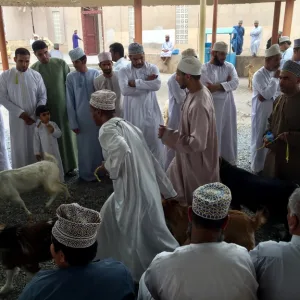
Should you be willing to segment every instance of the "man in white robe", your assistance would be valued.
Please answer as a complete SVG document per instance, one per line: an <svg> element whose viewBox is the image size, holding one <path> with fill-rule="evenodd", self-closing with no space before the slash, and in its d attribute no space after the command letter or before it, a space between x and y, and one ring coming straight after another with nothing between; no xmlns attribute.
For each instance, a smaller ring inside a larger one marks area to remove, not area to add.
<svg viewBox="0 0 300 300"><path fill-rule="evenodd" d="M283 36L279 39L279 43L280 49L282 53L282 58L280 64L280 68L281 70L284 64L287 60L292 60L293 58L293 49L291 46L291 42L289 37L287 36Z"/></svg>
<svg viewBox="0 0 300 300"><path fill-rule="evenodd" d="M219 154L227 161L234 165L237 163L237 119L235 102L233 95L233 91L237 89L239 84L239 79L235 67L230 63L225 61L228 51L228 45L223 42L216 42L213 47L210 62L203 65L201 72L201 83L207 86L212 94L213 98L216 118L218 139Z"/></svg>
<svg viewBox="0 0 300 300"><path fill-rule="evenodd" d="M162 46L162 50L160 56L163 62L166 63L168 59L172 56L172 53L174 49L174 45L170 40L170 36L168 35L165 36L165 41Z"/></svg>
<svg viewBox="0 0 300 300"><path fill-rule="evenodd" d="M7 170L11 168L10 163L8 156L6 145L5 132L4 121L2 115L1 108L2 108L0 104L0 171L2 171Z"/></svg>
<svg viewBox="0 0 300 300"><path fill-rule="evenodd" d="M292 60L299 64L300 64L300 39L295 39L297 40L294 40L293 58Z"/></svg>
<svg viewBox="0 0 300 300"><path fill-rule="evenodd" d="M78 162L79 178L85 181L95 181L94 171L102 163L102 152L98 140L98 135L99 127L96 126L93 121L90 114L89 100L91 95L94 91L94 80L99 74L98 70L87 68L87 57L81 48L75 48L69 52L70 57L76 70L67 75L66 83L67 107L68 116L70 127L76 135L77 139L78 157Z"/></svg>
<svg viewBox="0 0 300 300"><path fill-rule="evenodd" d="M28 50L23 48L18 48L15 53L14 61L16 62L16 67L3 72L0 76L0 102L9 112L10 133L11 145L11 150L12 168L19 168L36 162L33 147L33 142L35 126L35 111L38 106L46 104L47 98L46 89L41 75L37 72L29 68L30 58L30 54Z"/></svg>
<svg viewBox="0 0 300 300"><path fill-rule="evenodd" d="M103 52L98 55L99 62L99 66L102 71L102 74L97 77L94 81L94 85L95 91L101 90L103 89L110 90L116 93L117 97L116 104L116 116L121 117L123 116L122 99L123 101L119 85L117 72L113 71L113 67L112 58L110 52Z"/></svg>
<svg viewBox="0 0 300 300"><path fill-rule="evenodd" d="M159 71L156 65L145 62L145 58L143 46L136 43L129 44L129 55L131 63L118 72L119 83L122 95L124 96L123 105L124 115L124 119L130 122L141 130L144 135L145 139L150 150L162 166L164 165L164 149L163 145L157 136L157 129L163 122L162 114L158 103L156 93L161 88L161 81Z"/></svg>
<svg viewBox="0 0 300 300"><path fill-rule="evenodd" d="M105 163L101 166L102 170L106 169L113 181L114 191L103 206L100 213L102 221L98 233L98 248L96 259L113 258L122 262L129 268L136 283L140 280L141 275L147 268L155 256L162 251L172 251L179 246L167 227L164 216L161 200L162 194L165 199L176 197L176 193L162 168L149 150L142 133L139 129L123 119L115 117L115 106L116 96L114 92L106 90L94 92L90 101L93 118L97 126L101 126L99 134L99 139L103 152Z"/></svg>
<svg viewBox="0 0 300 300"><path fill-rule="evenodd" d="M109 46L109 49L112 56L112 60L114 63L113 67L113 71L117 72L122 68L126 66L131 63L124 57L124 48L122 44L120 43L114 43Z"/></svg>
<svg viewBox="0 0 300 300"><path fill-rule="evenodd" d="M173 253L165 252L158 254L154 259L149 267L143 275L140 281L138 300L150 300L154 299L169 300L185 300L189 299L194 300L231 300L235 299L252 300L257 300L257 290L258 286L254 267L248 252L246 249L238 245L224 242L222 234L228 223L228 215L231 199L231 194L229 188L220 183L213 183L199 187L194 191L192 206L188 210L188 216L192 226L191 235L191 244L177 248Z"/></svg>
<svg viewBox="0 0 300 300"><path fill-rule="evenodd" d="M184 101L187 96L188 91L185 89L181 89L176 79L176 71L168 80L167 85L168 83L168 93L169 97L168 110L168 122L167 126L175 130L178 130L181 116L181 108ZM165 170L167 170L171 162L175 156L175 150L166 146L165 147ZM187 49L182 52L182 58L190 56L198 57L194 49Z"/></svg>
<svg viewBox="0 0 300 300"><path fill-rule="evenodd" d="M252 31L250 32L251 40L251 44L250 48L251 54L253 57L256 57L259 51L260 43L261 43L262 33L262 27L260 26L258 21L255 21L254 23L254 27Z"/></svg>
<svg viewBox="0 0 300 300"><path fill-rule="evenodd" d="M260 149L263 145L263 138L268 126L268 119L272 112L273 108L273 103L279 94L278 90L279 88L279 82L281 53L278 44L277 44L270 47L265 54L265 65L254 74L253 79L252 109L251 118L251 169L255 174L259 174L263 169L265 160L268 150L267 148Z"/></svg>

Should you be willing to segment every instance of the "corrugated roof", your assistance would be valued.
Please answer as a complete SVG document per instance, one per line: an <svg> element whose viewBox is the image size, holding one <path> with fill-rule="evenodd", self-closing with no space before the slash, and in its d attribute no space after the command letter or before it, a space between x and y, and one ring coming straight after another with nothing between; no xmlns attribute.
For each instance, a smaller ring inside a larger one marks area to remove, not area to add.
<svg viewBox="0 0 300 300"><path fill-rule="evenodd" d="M20 7L25 6L41 7L39 6L56 7L89 7L112 6L133 6L135 0L0 0L0 6L16 6ZM142 2L144 6L172 5L198 5L200 0L143 0ZM219 0L219 4L234 4L257 3L270 2L281 1L279 0ZM207 5L213 5L213 0L207 0ZM284 0L281 2L285 2Z"/></svg>

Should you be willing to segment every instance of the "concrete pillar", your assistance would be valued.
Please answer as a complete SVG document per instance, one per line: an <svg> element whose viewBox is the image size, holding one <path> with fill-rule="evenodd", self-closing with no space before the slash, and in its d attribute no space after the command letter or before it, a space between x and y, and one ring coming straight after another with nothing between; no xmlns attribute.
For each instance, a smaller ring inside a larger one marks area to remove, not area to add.
<svg viewBox="0 0 300 300"><path fill-rule="evenodd" d="M199 58L202 63L204 63L205 53L205 40L206 22L206 0L200 0L200 10L199 19L200 17L199 24Z"/></svg>
<svg viewBox="0 0 300 300"><path fill-rule="evenodd" d="M1 53L2 63L3 70L8 70L9 68L8 58L6 46L6 41L4 27L3 11L1 5L0 8L0 49Z"/></svg>
<svg viewBox="0 0 300 300"><path fill-rule="evenodd" d="M272 35L271 44L273 45L278 43L278 35L279 27L280 17L281 5L281 1L278 1L274 3L274 11L273 22Z"/></svg>
<svg viewBox="0 0 300 300"><path fill-rule="evenodd" d="M134 0L134 11L135 29L135 42L141 44L142 44L142 0Z"/></svg>
<svg viewBox="0 0 300 300"><path fill-rule="evenodd" d="M285 11L284 19L283 30L283 36L289 36L290 38L292 22L293 16L294 4L294 0L286 0Z"/></svg>
<svg viewBox="0 0 300 300"><path fill-rule="evenodd" d="M218 12L218 0L214 0L213 13L213 17L212 34L212 47L216 41L217 28Z"/></svg>

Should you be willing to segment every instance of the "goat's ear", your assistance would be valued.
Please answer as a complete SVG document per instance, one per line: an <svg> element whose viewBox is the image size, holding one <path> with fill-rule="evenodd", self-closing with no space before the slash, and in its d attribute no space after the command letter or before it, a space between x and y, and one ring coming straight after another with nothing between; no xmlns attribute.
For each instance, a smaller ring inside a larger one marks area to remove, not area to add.
<svg viewBox="0 0 300 300"><path fill-rule="evenodd" d="M7 226L5 224L0 224L0 231L1 231Z"/></svg>

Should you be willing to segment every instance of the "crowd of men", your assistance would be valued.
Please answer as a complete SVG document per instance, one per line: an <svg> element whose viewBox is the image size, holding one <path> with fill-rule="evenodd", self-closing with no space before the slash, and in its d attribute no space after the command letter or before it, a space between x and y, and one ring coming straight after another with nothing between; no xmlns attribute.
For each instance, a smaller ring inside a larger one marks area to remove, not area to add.
<svg viewBox="0 0 300 300"><path fill-rule="evenodd" d="M46 104L52 119L60 130L59 150L65 175L72 173L78 164L79 176L84 181L94 181L94 170L100 166L100 173L109 175L113 182L114 191L104 204L100 213L72 204L60 206L57 211L58 220L52 230L51 253L59 270L39 272L25 289L19 299L97 299L135 299L135 284L139 284L138 299L283 299L297 299L300 290L296 282L288 279L298 274L300 207L300 189L296 190L290 199L288 210L289 229L293 237L290 243L263 242L249 254L243 247L222 242L222 234L227 225L231 196L230 190L219 182L219 156L233 165L237 164L237 131L236 110L233 93L238 87L239 81L235 67L226 61L229 46L223 42L217 42L213 45L210 62L202 65L193 49L184 50L176 72L169 78L169 122L164 125L156 94L161 86L159 69L146 61L143 46L137 43L130 44L128 50L130 62L124 59L124 47L118 43L112 44L109 52L99 53L99 66L103 73L87 67L87 58L83 50L77 47L69 52L75 71L71 72L67 64L59 58L49 58L48 48L44 41L36 41L31 45L38 60L30 69L30 52L20 47L15 54L16 67L0 74L0 103L9 111L11 136L12 168L19 168L35 162L34 133L39 123L36 119L36 108ZM254 92L260 105L272 100L269 114L257 109L264 130L253 129L262 146L268 148L264 171L266 176L300 182L299 155L300 120L298 106L300 94L300 63L287 59L280 68L281 54L278 44L267 49L265 65L255 76ZM167 228L161 202L161 196L166 199L176 198L182 205L189 206L189 218L191 225L191 244L181 247ZM0 137L1 170L9 168L3 131ZM296 40L293 60L299 58L299 45Z"/></svg>

